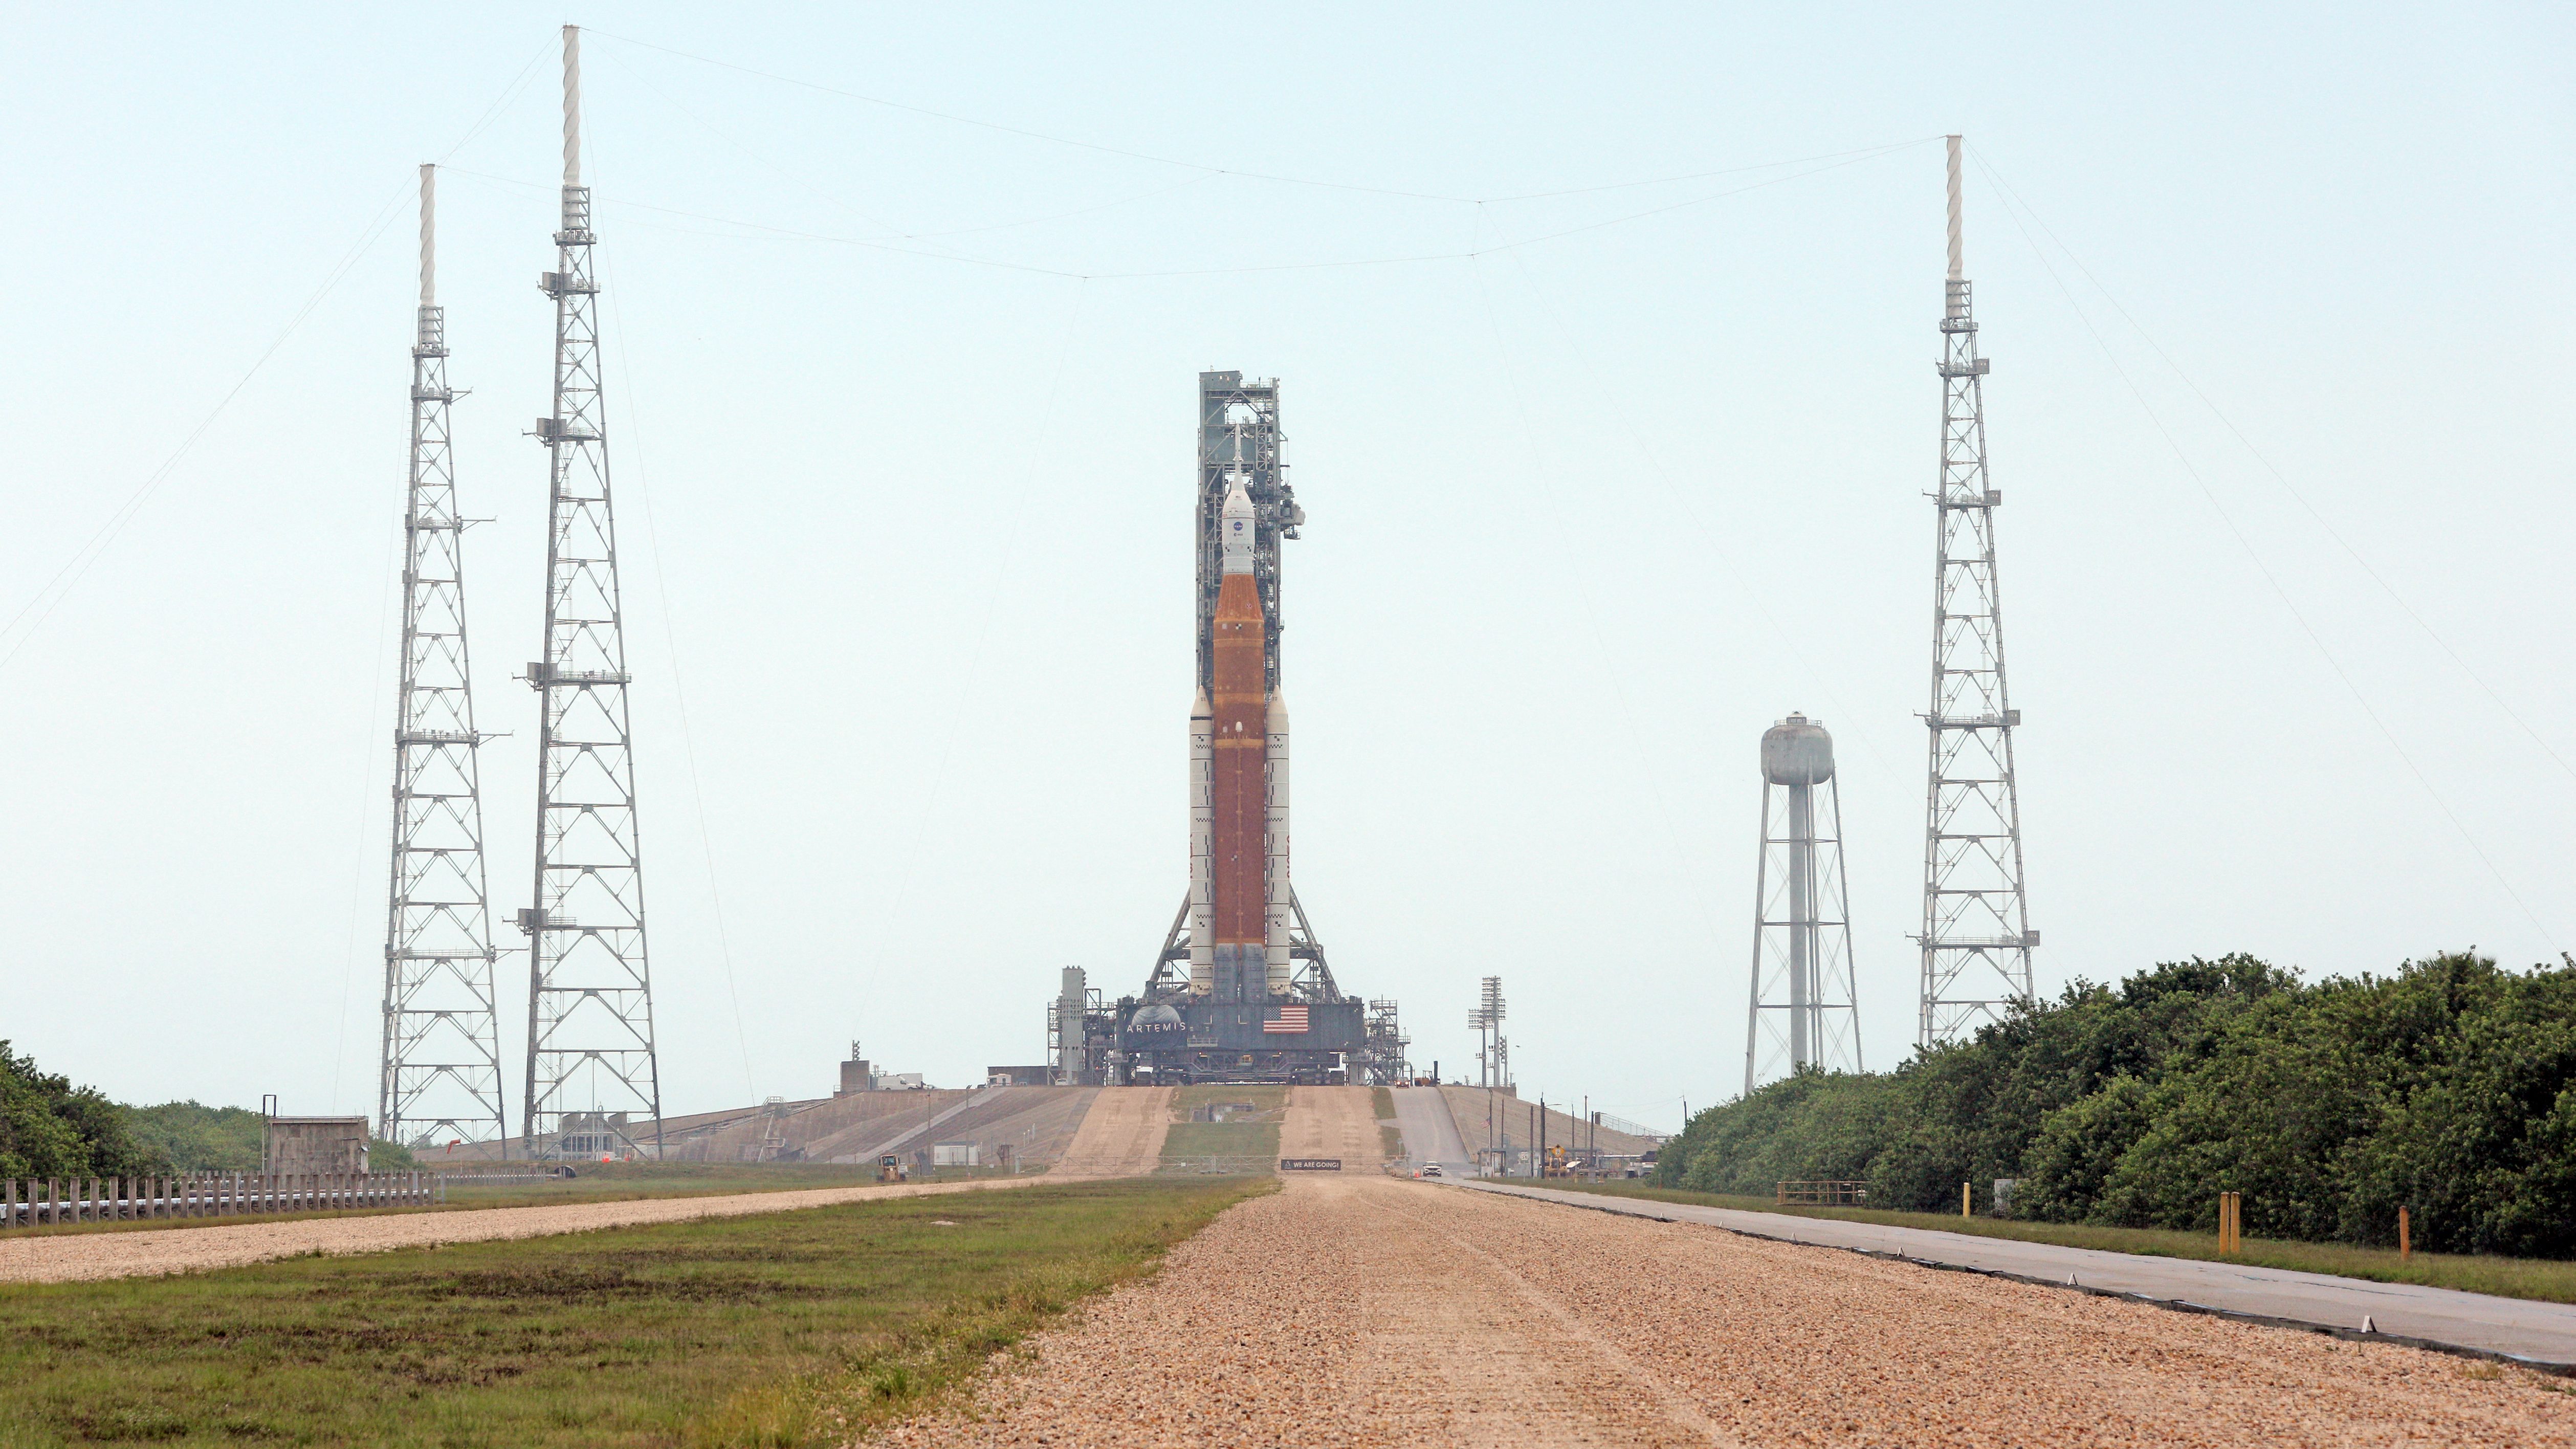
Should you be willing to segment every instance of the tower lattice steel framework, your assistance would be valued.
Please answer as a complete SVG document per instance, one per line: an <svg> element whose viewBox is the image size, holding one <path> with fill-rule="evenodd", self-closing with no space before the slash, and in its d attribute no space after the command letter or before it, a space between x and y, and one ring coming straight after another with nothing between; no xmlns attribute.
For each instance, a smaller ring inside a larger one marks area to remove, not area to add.
<svg viewBox="0 0 2576 1449"><path fill-rule="evenodd" d="M1979 355L1970 284L1963 271L1960 137L1948 137L1948 270L1940 373L1944 388L1938 530L1929 745L1919 1040L1925 1046L1953 1039L2033 996L2032 952L2040 938L2028 925L2012 733L2021 717L2008 703L1993 514L2002 499L1989 480L1981 387L1990 363Z"/></svg>
<svg viewBox="0 0 2576 1449"><path fill-rule="evenodd" d="M413 1145L507 1137L479 787L478 746L471 691L461 544L467 520L459 515L453 469L446 334L435 292L435 169L420 167L420 284L411 390L412 418L405 526L404 611L394 749L393 810L378 1129L386 1139Z"/></svg>
<svg viewBox="0 0 2576 1449"><path fill-rule="evenodd" d="M534 905L519 915L532 957L525 1130L531 1153L542 1157L660 1149L660 1113L625 654L601 380L589 192L579 170L579 30L565 26L563 176L557 269L540 278L556 309L554 411L535 426L551 457L548 586L543 658L526 675L541 701Z"/></svg>

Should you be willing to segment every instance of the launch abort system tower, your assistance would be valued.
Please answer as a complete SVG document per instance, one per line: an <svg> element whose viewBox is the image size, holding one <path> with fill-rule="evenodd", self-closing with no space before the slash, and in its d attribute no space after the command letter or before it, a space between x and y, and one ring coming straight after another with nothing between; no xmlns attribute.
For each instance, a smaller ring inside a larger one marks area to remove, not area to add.
<svg viewBox="0 0 2576 1449"><path fill-rule="evenodd" d="M1290 880L1290 731L1282 684L1282 542L1298 538L1305 517L1287 480L1281 449L1278 384L1227 371L1199 374L1196 496L1194 501L1196 652L1188 757L1190 885L1141 994L1084 1015L1074 1073L1094 1080L1151 1083L1254 1081L1311 1083L1392 1081L1405 1073L1405 1042L1392 1000L1367 1001L1341 992Z"/></svg>

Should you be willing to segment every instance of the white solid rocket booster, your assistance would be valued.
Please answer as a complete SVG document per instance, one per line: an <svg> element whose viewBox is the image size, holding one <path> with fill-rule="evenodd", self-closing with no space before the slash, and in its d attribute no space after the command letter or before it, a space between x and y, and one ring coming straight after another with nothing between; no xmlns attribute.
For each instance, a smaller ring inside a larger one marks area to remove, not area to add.
<svg viewBox="0 0 2576 1449"><path fill-rule="evenodd" d="M1291 903L1290 852L1290 723L1283 692L1273 691L1266 708L1266 850L1265 873L1267 894L1266 975L1267 994L1275 997L1289 994L1294 971L1290 953Z"/></svg>
<svg viewBox="0 0 2576 1449"><path fill-rule="evenodd" d="M1189 929L1190 933L1190 991L1203 998L1212 992L1214 952L1212 904L1213 854L1213 709L1206 689L1196 692L1189 725L1188 793L1190 821Z"/></svg>

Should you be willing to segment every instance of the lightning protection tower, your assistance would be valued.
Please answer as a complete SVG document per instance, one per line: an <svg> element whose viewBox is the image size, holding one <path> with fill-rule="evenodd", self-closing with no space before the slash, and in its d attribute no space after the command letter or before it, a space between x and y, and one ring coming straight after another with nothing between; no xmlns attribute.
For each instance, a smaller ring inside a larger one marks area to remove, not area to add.
<svg viewBox="0 0 2576 1449"><path fill-rule="evenodd" d="M1953 1039L2033 998L2032 952L2040 936L2028 927L2012 733L2021 717L2008 703L1993 516L2002 498L1989 482L1981 387L1990 363L1979 355L1971 287L1963 269L1960 136L1948 137L1948 269L1940 373L1944 394L1939 484L1934 496L1938 518L1929 744L1919 1039L1926 1046Z"/></svg>
<svg viewBox="0 0 2576 1449"><path fill-rule="evenodd" d="M1831 737L1821 724L1794 713L1764 733L1759 751L1764 787L1745 1089L1749 1094L1761 1077L1806 1067L1861 1071L1856 991Z"/></svg>
<svg viewBox="0 0 2576 1449"><path fill-rule="evenodd" d="M416 315L408 488L405 521L404 613L394 746L393 825L383 1004L379 1131L388 1140L409 1144L507 1138L479 789L478 744L471 694L461 542L467 522L458 513L451 446L450 409L444 312L435 299L434 167L420 167L420 297Z"/></svg>
<svg viewBox="0 0 2576 1449"><path fill-rule="evenodd" d="M530 1023L524 1129L532 1156L660 1150L660 1112L625 655L601 380L589 191L579 178L579 29L563 27L563 175L557 270L543 274L540 285L556 304L554 408L534 429L550 457L550 514L544 655L525 676L541 700L534 904L518 920L531 941ZM650 1147L637 1135L649 1123Z"/></svg>

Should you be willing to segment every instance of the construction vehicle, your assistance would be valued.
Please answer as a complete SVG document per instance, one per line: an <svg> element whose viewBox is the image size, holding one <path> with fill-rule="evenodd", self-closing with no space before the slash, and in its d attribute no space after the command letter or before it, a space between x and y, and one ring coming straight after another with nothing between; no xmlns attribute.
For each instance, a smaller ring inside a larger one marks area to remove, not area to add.
<svg viewBox="0 0 2576 1449"><path fill-rule="evenodd" d="M1545 1148L1543 1164L1543 1176L1549 1178L1571 1178L1574 1174L1567 1150L1563 1145L1551 1144Z"/></svg>
<svg viewBox="0 0 2576 1449"><path fill-rule="evenodd" d="M898 1155L889 1152L881 1157L878 1166L878 1182L883 1183L898 1183L906 1180L908 1176Z"/></svg>

